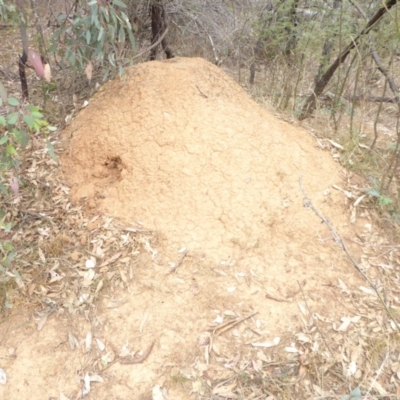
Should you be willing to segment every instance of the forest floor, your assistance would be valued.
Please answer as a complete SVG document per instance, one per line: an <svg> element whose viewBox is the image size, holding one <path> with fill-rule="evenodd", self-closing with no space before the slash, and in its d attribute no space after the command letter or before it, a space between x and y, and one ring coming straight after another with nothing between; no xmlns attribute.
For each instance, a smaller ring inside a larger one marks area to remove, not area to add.
<svg viewBox="0 0 400 400"><path fill-rule="evenodd" d="M91 399L271 399L356 398L363 396L399 397L400 355L397 323L399 298L398 247L384 234L364 203L364 182L335 161L335 149L298 126L290 125L253 101L240 86L218 68L202 59L179 58L168 61L137 64L125 76L106 83L70 120L68 126L52 139L61 162L52 161L36 136L26 157L20 200L7 199L10 212L22 217L11 237L19 253L9 274L17 284L8 286L4 294L14 308L0 317L0 365L7 383L0 385L0 397L7 400L28 398ZM380 300L391 306L387 311Z"/></svg>

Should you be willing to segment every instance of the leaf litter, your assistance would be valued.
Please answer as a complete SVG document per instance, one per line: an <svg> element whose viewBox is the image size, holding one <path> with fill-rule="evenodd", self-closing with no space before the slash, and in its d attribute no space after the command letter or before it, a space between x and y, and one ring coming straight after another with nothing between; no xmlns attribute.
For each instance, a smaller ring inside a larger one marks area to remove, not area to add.
<svg viewBox="0 0 400 400"><path fill-rule="evenodd" d="M291 398L313 398L317 396L351 398L369 395L385 396L400 393L400 337L395 321L388 319L374 290L367 286L351 289L339 278L336 287L343 303L353 312L336 321L307 309L306 305L298 303L301 314L306 317L300 330L282 337L270 338L260 330L255 318L256 312L243 316L233 310L225 310L223 314L230 318L226 323L221 319L210 324L209 335L204 335L200 345L206 350L192 366L186 379L192 382L192 392L197 398L232 399L246 398L255 399L268 395L268 399ZM26 180L32 182L33 198L24 187L20 188L20 200L17 204L9 197L4 203L7 211L5 220L12 217L16 223L12 240L19 251L3 280L8 286L7 299L10 305L17 306L21 295L29 297L30 308L42 310L37 321L37 329L42 330L50 314L64 310L72 315L93 309L97 297L104 289L104 283L116 288L126 288L132 278L132 269L140 259L140 253L147 252L155 260L158 254L152 243L152 236L139 225L135 227L122 227L111 218L103 215L86 216L81 207L72 206L67 196L69 190L59 179L56 163L48 158L42 150L35 150L23 161L29 164ZM365 270L371 273L380 290L384 290L387 302L398 316L400 277L394 265L398 265L397 251L376 234L367 225L362 238ZM132 364L144 362L152 351L154 341L138 356L119 356L111 344L94 337L98 354L93 353L93 337L90 331L84 341L84 352L93 359L91 371L84 376L81 396L90 394L92 382L103 383L102 372L118 360L121 364ZM168 389L154 386L153 399L168 398ZM71 351L81 348L79 339L70 332L69 341ZM188 254L184 248L171 268L173 273ZM144 312L139 331L143 330L149 315ZM280 296L266 294L273 301L288 301ZM6 371L1 369L1 383L6 385ZM123 298L114 300L117 308L124 302ZM383 255L378 254L383 247L387 249Z"/></svg>
<svg viewBox="0 0 400 400"><path fill-rule="evenodd" d="M211 322L201 335L193 362L185 367L171 362L171 382L182 378L182 385L198 399L306 399L320 397L350 399L383 397L400 398L400 338L398 328L400 283L398 249L368 224L358 239L364 254L362 267L386 301L397 321L388 316L374 290L366 284L354 289L341 279L332 283L348 312L340 318L335 319L309 309L306 303L298 303L301 323L296 331L283 333L280 337L271 337L266 326L255 319L256 310L245 314L231 306L220 313L228 319L221 317ZM34 138L39 144L24 155L21 181L29 183L18 187L10 180L13 194L2 198L6 212L4 222L15 221L12 233L1 232L2 238L11 240L18 251L10 266L1 277L1 283L5 288L1 304L16 308L22 303L36 313L37 329L42 331L51 315L93 313L99 297L107 290L128 289L135 268L143 252L149 253L154 262L159 255L151 233L144 230L141 225L124 227L106 215L87 215L82 208L72 205L68 198L69 188L64 184L55 159L50 159L40 138ZM98 339L92 331L83 336L70 332L68 336L69 350L83 353L85 369L81 376L81 389L76 392L74 397L60 393L60 399L75 398L91 394L93 382L104 384L103 373L115 362L130 364L144 362L153 350L154 342L150 342L139 354L130 351L128 345L124 351L117 351L111 337ZM353 206L353 223L362 214L374 221L374 217L363 205L363 191L350 181L347 189L340 189L346 198L357 199ZM150 393L154 400L171 398L163 385L155 385ZM188 254L184 248L170 265L172 272L177 272ZM264 287L265 296L274 301L291 301L289 296L269 295L273 290ZM116 297L108 302L107 308L118 308L124 304L124 297ZM150 314L144 311L139 328L140 333L145 329ZM7 385L6 369L0 368L0 384ZM221 276L228 276L224 269L215 270Z"/></svg>

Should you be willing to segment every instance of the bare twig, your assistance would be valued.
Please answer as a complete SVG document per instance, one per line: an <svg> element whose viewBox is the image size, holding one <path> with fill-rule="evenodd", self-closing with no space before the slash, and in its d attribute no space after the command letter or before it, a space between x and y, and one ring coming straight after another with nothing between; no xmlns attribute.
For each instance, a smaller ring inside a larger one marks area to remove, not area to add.
<svg viewBox="0 0 400 400"><path fill-rule="evenodd" d="M213 333L219 335L231 329L235 326L248 319L257 314L259 312L255 312L245 317L240 318L235 320L231 320L213 329L210 329Z"/></svg>
<svg viewBox="0 0 400 400"><path fill-rule="evenodd" d="M172 266L170 271L166 274L168 275L174 272L176 272L177 268L182 264L187 254L187 250L185 250L178 261Z"/></svg>
<svg viewBox="0 0 400 400"><path fill-rule="evenodd" d="M132 60L136 59L140 57L150 51L154 48L156 47L163 41L167 34L169 29L168 25L165 30L161 36L159 37L157 41L147 48L138 54L133 57L132 56Z"/></svg>

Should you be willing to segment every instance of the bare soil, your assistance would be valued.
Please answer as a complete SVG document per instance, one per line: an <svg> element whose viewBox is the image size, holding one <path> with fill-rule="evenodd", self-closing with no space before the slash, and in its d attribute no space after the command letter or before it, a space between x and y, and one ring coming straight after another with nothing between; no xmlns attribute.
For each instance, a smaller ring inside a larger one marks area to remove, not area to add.
<svg viewBox="0 0 400 400"><path fill-rule="evenodd" d="M126 365L116 362L100 374L104 383L93 383L87 399L150 399L153 386L158 385L169 389L164 398L175 399L200 398L201 389L172 377L181 376L194 381L208 368L209 379L224 375L203 365L214 363L203 354L207 329L219 316L218 323L231 317L256 314L221 336L217 346L220 357L229 359L256 341L265 341L288 332L296 332L303 324L298 302L306 302L309 309L328 317L339 317L344 311L337 286L339 278L351 288L362 281L326 226L305 203L303 189L314 206L330 221L357 259L361 250L351 242L368 221L358 218L356 226L351 224L346 196L331 185L343 186L344 171L328 152L321 151L308 133L281 120L252 101L241 87L218 68L202 59L177 59L134 66L124 77L105 84L62 134L63 147L62 166L74 203L83 206L87 215L108 215L127 227L148 232L152 237L151 248L132 266L133 274L126 289L103 294L90 313L77 317L66 313L51 317L40 332L29 313L17 313L0 326L1 367L7 370L8 384L0 387L1 399L59 398L61 392L71 400L82 386L82 377L92 368L82 348L94 351L86 342L98 338L117 354L126 343L130 350L144 351L154 342L154 348L141 364ZM79 340L78 350L72 351L70 333ZM245 325L249 331L256 331L258 336L246 336Z"/></svg>

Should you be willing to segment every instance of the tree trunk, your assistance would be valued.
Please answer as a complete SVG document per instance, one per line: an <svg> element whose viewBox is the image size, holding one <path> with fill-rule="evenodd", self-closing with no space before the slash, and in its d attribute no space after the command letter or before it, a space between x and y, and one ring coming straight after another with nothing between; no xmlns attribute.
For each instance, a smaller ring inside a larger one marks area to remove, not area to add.
<svg viewBox="0 0 400 400"><path fill-rule="evenodd" d="M368 22L365 27L342 52L315 84L314 91L307 99L300 114L299 119L302 120L310 116L314 111L316 107L316 100L322 93L328 83L339 66L345 61L351 50L355 48L361 37L367 34L375 25L397 2L397 0L387 0L386 4L382 6Z"/></svg>
<svg viewBox="0 0 400 400"><path fill-rule="evenodd" d="M164 5L162 0L153 0L151 8L151 14L152 22L151 20L152 34L152 41L151 43L153 46L166 30L168 28L168 24L167 17ZM167 59L173 58L174 54L168 45L167 39L163 38L161 42L161 46L167 57ZM157 52L157 46L154 46L151 51L150 56L150 60L155 60Z"/></svg>

